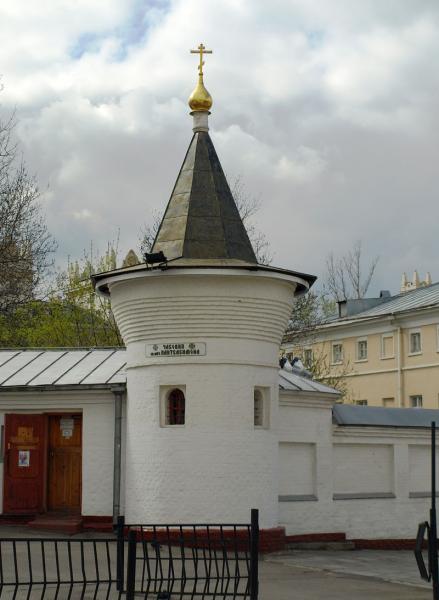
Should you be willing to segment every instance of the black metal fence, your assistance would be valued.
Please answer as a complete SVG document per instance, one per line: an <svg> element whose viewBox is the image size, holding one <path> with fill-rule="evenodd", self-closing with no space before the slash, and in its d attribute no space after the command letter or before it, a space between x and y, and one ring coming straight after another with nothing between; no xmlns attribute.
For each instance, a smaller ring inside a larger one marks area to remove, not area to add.
<svg viewBox="0 0 439 600"><path fill-rule="evenodd" d="M438 549L437 526L436 498L436 423L434 420L431 424L431 497L430 522L425 521L419 524L414 552L419 571L422 578L432 583L433 600L439 600L439 578ZM428 550L426 563L424 556L424 550Z"/></svg>
<svg viewBox="0 0 439 600"><path fill-rule="evenodd" d="M123 541L128 537L128 553L126 586L127 600L134 598L134 593L142 594L145 599L198 598L207 600L212 598L223 599L231 598L257 600L258 594L258 549L259 537L258 510L252 510L251 524L226 524L126 525L121 517L118 522L118 537L119 551L118 573L124 574Z"/></svg>
<svg viewBox="0 0 439 600"><path fill-rule="evenodd" d="M251 524L208 524L126 525L123 516L118 519L116 537L94 539L0 538L0 599L39 598L49 600L101 598L133 600L139 598L159 600L214 599L258 600L258 549L259 537L258 510L252 510Z"/></svg>
<svg viewBox="0 0 439 600"><path fill-rule="evenodd" d="M5 538L0 540L0 598L40 598L49 599L108 598L118 598L116 573L117 555L117 544L115 538L101 539L91 539Z"/></svg>

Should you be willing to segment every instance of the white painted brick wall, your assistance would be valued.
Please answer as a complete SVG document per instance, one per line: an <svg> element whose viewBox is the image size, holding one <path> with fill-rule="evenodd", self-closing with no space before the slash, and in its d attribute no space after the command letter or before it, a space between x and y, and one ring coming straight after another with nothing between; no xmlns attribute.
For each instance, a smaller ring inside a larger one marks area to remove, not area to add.
<svg viewBox="0 0 439 600"><path fill-rule="evenodd" d="M362 444L334 444L333 451L334 469L333 467L334 489L335 494L393 493L394 487L394 473L393 446L389 445Z"/></svg>
<svg viewBox="0 0 439 600"><path fill-rule="evenodd" d="M285 496L294 496L315 495L316 491L316 444L304 443L280 442L279 447L280 473L279 480L279 494Z"/></svg>
<svg viewBox="0 0 439 600"><path fill-rule="evenodd" d="M95 404L83 407L83 448L82 481L83 488L82 515L113 515L113 469L114 427L114 403L110 404Z"/></svg>
<svg viewBox="0 0 439 600"><path fill-rule="evenodd" d="M430 490L431 486L431 450L430 446L424 445L408 445L409 469L409 477L408 484L410 492L426 492ZM436 454L436 478L439 474L439 452L437 449Z"/></svg>
<svg viewBox="0 0 439 600"><path fill-rule="evenodd" d="M294 442L316 444L317 501L279 502L280 523L286 527L287 534L292 535L311 533L346 533L349 538L381 539L390 538L415 538L418 523L428 518L429 498L410 498L410 492L429 490L429 431L387 428L351 428L332 426L330 405L314 404L308 398L309 406L303 407L307 395L291 394L291 403L285 406L285 392L281 397L281 404L279 412L279 439L281 443ZM377 492L394 492L394 498L363 498L334 500L332 495L338 492L365 494ZM300 456L298 452L294 464L280 469L290 471L290 477L294 476L293 471L297 468L297 481L303 481L303 468L313 469L307 457L299 465ZM289 457L281 454L281 460Z"/></svg>

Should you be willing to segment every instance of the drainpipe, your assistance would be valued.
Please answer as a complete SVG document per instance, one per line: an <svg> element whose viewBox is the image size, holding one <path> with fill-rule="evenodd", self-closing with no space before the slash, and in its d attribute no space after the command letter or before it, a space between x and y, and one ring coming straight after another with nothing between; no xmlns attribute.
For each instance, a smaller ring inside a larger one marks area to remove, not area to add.
<svg viewBox="0 0 439 600"><path fill-rule="evenodd" d="M397 328L397 375L398 379L397 386L397 403L398 407L402 407L403 397L403 387L402 376L403 378L401 355L401 349L402 345L401 340L401 336L402 334L400 325Z"/></svg>
<svg viewBox="0 0 439 600"><path fill-rule="evenodd" d="M113 525L117 522L117 518L120 513L121 463L122 428L122 404L125 393L125 387L111 388L114 395L115 418L114 425L114 462L113 485Z"/></svg>

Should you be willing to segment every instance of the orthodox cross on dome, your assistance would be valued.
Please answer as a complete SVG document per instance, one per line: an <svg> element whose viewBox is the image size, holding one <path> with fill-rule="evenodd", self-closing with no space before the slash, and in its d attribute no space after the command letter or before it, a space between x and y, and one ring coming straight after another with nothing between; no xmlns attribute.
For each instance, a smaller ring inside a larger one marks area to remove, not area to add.
<svg viewBox="0 0 439 600"><path fill-rule="evenodd" d="M200 62L198 67L199 75L203 77L203 67L205 63L204 64L203 58L203 54L212 54L212 50L206 50L205 46L201 43L200 44L196 50L190 50L190 53L195 54L199 54L200 56Z"/></svg>
<svg viewBox="0 0 439 600"><path fill-rule="evenodd" d="M198 82L190 97L188 102L194 116L195 126L194 124L194 129L200 130L199 127L206 132L208 130L207 123L207 116L213 103L212 98L204 85L203 78L203 70L204 62L203 58L204 54L212 54L212 50L207 50L201 42L197 50L190 50L190 53L195 54L199 54L200 58L198 69L199 73ZM203 122L200 124L199 114L205 114L201 118Z"/></svg>

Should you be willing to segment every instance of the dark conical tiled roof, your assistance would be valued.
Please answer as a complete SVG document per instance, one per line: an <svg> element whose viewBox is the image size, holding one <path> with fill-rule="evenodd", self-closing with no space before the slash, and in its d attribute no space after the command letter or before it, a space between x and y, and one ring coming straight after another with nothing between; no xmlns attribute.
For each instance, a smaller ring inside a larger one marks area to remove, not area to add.
<svg viewBox="0 0 439 600"><path fill-rule="evenodd" d="M208 131L198 131L194 135L176 182L153 246L152 252L163 251L168 260L179 258L192 259L235 259L257 264L257 260L244 225L240 216Z"/></svg>

